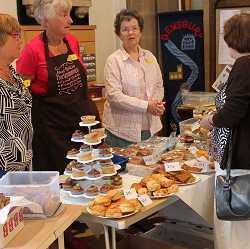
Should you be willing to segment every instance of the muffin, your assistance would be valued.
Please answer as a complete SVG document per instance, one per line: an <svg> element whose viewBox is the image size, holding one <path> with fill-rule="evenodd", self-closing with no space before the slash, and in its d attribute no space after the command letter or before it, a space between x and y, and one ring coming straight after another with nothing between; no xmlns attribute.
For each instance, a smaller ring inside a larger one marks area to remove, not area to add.
<svg viewBox="0 0 250 249"><path fill-rule="evenodd" d="M79 195L83 194L83 190L79 184L75 184L71 189L71 194L74 195Z"/></svg>
<svg viewBox="0 0 250 249"><path fill-rule="evenodd" d="M97 186L95 185L90 185L85 191L87 195L92 196L93 196L97 195L99 191Z"/></svg>
<svg viewBox="0 0 250 249"><path fill-rule="evenodd" d="M96 116L92 115L88 115L84 116L81 116L81 122L85 124L90 124L95 122Z"/></svg>

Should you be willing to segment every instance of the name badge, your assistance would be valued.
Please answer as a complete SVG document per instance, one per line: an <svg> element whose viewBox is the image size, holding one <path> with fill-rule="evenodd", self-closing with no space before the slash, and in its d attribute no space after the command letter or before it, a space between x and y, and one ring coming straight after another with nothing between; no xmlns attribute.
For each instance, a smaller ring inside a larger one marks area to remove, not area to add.
<svg viewBox="0 0 250 249"><path fill-rule="evenodd" d="M24 87L27 88L30 86L31 82L31 80L27 79L28 80L24 80L23 83Z"/></svg>
<svg viewBox="0 0 250 249"><path fill-rule="evenodd" d="M78 59L76 55L77 54L70 54L67 59L67 61L73 61Z"/></svg>
<svg viewBox="0 0 250 249"><path fill-rule="evenodd" d="M145 58L145 60L144 60L146 64L153 64L154 63L154 59L152 58Z"/></svg>

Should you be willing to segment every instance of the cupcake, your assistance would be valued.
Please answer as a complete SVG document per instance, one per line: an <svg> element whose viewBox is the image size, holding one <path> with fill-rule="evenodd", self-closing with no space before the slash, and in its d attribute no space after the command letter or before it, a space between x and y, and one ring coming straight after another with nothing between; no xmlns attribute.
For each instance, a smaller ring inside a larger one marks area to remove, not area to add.
<svg viewBox="0 0 250 249"><path fill-rule="evenodd" d="M62 185L62 186L65 191L71 191L71 189L73 185L72 180L68 178L66 181L65 179L65 181Z"/></svg>
<svg viewBox="0 0 250 249"><path fill-rule="evenodd" d="M116 188L120 188L122 185L122 177L119 175L114 175L116 176L112 176L111 180L112 178L112 183L111 184Z"/></svg>
<svg viewBox="0 0 250 249"><path fill-rule="evenodd" d="M72 135L72 139L76 140L80 140L83 139L84 135L85 135L83 131L79 130L75 130L73 134Z"/></svg>
<svg viewBox="0 0 250 249"><path fill-rule="evenodd" d="M111 190L114 189L114 188L115 187L110 184L103 184L100 188L100 192L102 193L106 193Z"/></svg>
<svg viewBox="0 0 250 249"><path fill-rule="evenodd" d="M80 153L83 153L91 151L90 150L90 146L85 144L82 144L80 147Z"/></svg>
<svg viewBox="0 0 250 249"><path fill-rule="evenodd" d="M87 187L86 192L86 194L90 196L94 196L98 194L99 191L97 186L95 185L89 185L91 186Z"/></svg>
<svg viewBox="0 0 250 249"><path fill-rule="evenodd" d="M71 190L71 194L74 195L79 195L83 194L83 190L79 184L75 184L72 188Z"/></svg>
<svg viewBox="0 0 250 249"><path fill-rule="evenodd" d="M90 124L95 122L96 116L92 115L87 115L85 116L81 116L81 119L82 123L86 124Z"/></svg>

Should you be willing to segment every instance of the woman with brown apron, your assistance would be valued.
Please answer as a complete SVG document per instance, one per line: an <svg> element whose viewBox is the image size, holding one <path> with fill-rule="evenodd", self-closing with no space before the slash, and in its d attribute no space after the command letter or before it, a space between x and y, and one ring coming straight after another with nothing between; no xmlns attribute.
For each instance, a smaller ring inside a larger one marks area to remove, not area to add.
<svg viewBox="0 0 250 249"><path fill-rule="evenodd" d="M37 58L41 58L45 51L45 66L47 66L48 75L47 90L45 93L40 93L37 89L38 84L32 88L32 79L31 84L31 90L33 98L32 117L32 123L34 128L33 149L33 169L45 171L50 170L57 170L62 174L68 161L66 155L67 150L71 149L74 145L71 141L71 136L75 129L79 129L79 123L81 115L94 115L99 119L98 111L94 103L88 97L87 81L86 72L81 61L79 59L78 51L72 51L72 48L76 42L75 38L69 34L64 35L63 41L61 45L65 47L65 53L53 54L49 48L49 43L48 34L51 34L51 30L46 29L43 33L36 37L28 43L22 52L21 56L17 62L17 69L21 74L25 75L29 74L29 69L25 70L25 66L29 65L32 69L35 63L38 69L41 63ZM60 29L60 26L54 24L59 17L61 22L65 32L65 24L69 25L72 21L69 15L70 10L62 8L63 14L60 13L60 5L55 10L57 15L54 17L52 24L48 25L49 28L55 27L54 33L59 32L55 29ZM44 69L43 65L41 70L37 69L33 74L35 76ZM65 10L68 14L65 18Z"/></svg>

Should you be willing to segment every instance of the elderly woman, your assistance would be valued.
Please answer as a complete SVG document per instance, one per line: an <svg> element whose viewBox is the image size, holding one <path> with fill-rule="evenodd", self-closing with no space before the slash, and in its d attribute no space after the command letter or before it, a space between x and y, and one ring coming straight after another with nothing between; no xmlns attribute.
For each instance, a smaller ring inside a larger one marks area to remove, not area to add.
<svg viewBox="0 0 250 249"><path fill-rule="evenodd" d="M33 38L24 48L17 62L17 70L24 78L31 79L30 90L33 98L32 117L32 121L34 129L33 150L33 166L34 170L56 170L62 173L67 163L66 152L74 146L70 140L74 130L78 128L80 116L90 114L95 115L99 118L95 104L88 97L86 73L79 51L79 44L75 37L69 33L72 22L70 15L72 4L70 0L35 0L33 5L35 18L41 24L44 29L42 33Z"/></svg>
<svg viewBox="0 0 250 249"><path fill-rule="evenodd" d="M19 55L21 44L21 29L16 19L9 15L5 14L0 14L0 128L0 174L4 172L4 171L23 170L29 169L31 165L32 155L32 150L31 148L33 131L31 121L31 96L29 92L24 86L22 80L11 64Z"/></svg>
<svg viewBox="0 0 250 249"><path fill-rule="evenodd" d="M232 146L233 150L232 159L232 166L231 175L237 175L250 174L250 155L249 151L250 145L250 64L250 14L242 14L238 15L235 15L226 22L224 28L224 39L229 48L230 54L235 60L235 62L230 73L225 91L225 96L226 96L224 105L213 115L205 117L201 120L201 126L208 129L217 128L221 128L228 129L227 134L232 130ZM223 221L219 220L215 216L215 223L214 227L215 231L215 249L238 249L249 248L250 243L250 239L249 235L250 231L250 221ZM225 169L225 159L227 156L227 149L225 149L220 167ZM225 174L225 170L217 169L217 175ZM219 142L216 146L220 146Z"/></svg>
<svg viewBox="0 0 250 249"><path fill-rule="evenodd" d="M104 107L104 113L103 124L108 131L106 143L112 146L126 147L132 143L139 142L148 138L159 131L162 127L160 117L164 111L164 103L162 100L164 94L162 77L160 69L156 59L150 51L142 49L139 45L140 40L142 36L143 26L143 19L136 11L124 9L117 14L114 25L115 32L122 42L122 47L109 56L106 62L104 74L105 74L105 83L107 100Z"/></svg>

